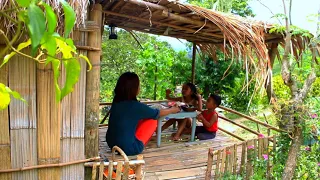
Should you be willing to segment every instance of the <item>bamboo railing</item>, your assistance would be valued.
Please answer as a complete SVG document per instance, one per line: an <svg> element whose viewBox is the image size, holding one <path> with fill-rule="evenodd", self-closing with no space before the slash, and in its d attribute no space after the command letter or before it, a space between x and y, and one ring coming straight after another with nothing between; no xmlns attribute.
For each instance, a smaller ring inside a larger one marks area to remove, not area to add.
<svg viewBox="0 0 320 180"><path fill-rule="evenodd" d="M236 175L240 175L245 177L245 179L249 179L249 177L253 175L253 161L256 159L263 159L266 163L267 172L265 177L269 177L271 170L271 164L269 161L269 154L270 156L269 149L269 142L272 141L274 148L276 145L275 140L275 136L271 137L267 137L255 139L248 140L240 143L217 150L209 149L208 153L207 168L205 176L205 180L215 179L219 179L225 175L228 174Z"/></svg>

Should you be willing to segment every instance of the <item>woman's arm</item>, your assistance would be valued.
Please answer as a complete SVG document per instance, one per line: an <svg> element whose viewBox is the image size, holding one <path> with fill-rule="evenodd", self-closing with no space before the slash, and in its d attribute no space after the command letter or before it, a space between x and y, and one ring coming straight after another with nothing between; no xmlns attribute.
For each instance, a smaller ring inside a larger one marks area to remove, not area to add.
<svg viewBox="0 0 320 180"><path fill-rule="evenodd" d="M193 111L197 110L198 111L202 112L202 102L201 95L198 95L197 98L197 102L198 102L196 107L192 108Z"/></svg>
<svg viewBox="0 0 320 180"><path fill-rule="evenodd" d="M166 109L161 109L159 113L159 115L160 117L165 116L169 114L177 113L180 112L180 108L178 107L174 107Z"/></svg>
<svg viewBox="0 0 320 180"><path fill-rule="evenodd" d="M201 120L203 124L203 126L207 127L205 128L210 128L218 119L218 115L216 114L214 114L211 118L209 122L205 120L204 121L203 115L201 119Z"/></svg>

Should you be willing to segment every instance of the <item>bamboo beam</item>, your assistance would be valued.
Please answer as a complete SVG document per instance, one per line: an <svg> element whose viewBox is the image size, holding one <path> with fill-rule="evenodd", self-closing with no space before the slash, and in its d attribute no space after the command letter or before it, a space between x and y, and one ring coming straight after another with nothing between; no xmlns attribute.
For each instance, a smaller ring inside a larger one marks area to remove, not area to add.
<svg viewBox="0 0 320 180"><path fill-rule="evenodd" d="M163 103L170 102L167 100L158 100L156 101L141 101L141 103L148 104ZM113 104L110 102L100 102L100 104L98 105L103 106L109 106Z"/></svg>
<svg viewBox="0 0 320 180"><path fill-rule="evenodd" d="M196 43L193 43L192 59L192 83L195 84L195 69L196 55Z"/></svg>
<svg viewBox="0 0 320 180"><path fill-rule="evenodd" d="M218 107L224 110L235 114L245 118L251 121L255 122L271 129L279 132L287 132L287 131L277 128L265 123L251 117L236 111L226 107L220 106Z"/></svg>
<svg viewBox="0 0 320 180"><path fill-rule="evenodd" d="M128 0L124 0L127 2L148 8L154 8L152 9L162 10L162 16L164 16L166 17L180 22L192 24L197 26L202 27L204 24L206 28L207 27L214 29L218 29L217 26L212 23L208 22L206 23L202 21L196 20L189 18L183 17L183 16L171 13L170 14L170 9L169 9L166 7L156 4L144 1ZM223 36L222 37L223 39Z"/></svg>
<svg viewBox="0 0 320 180"><path fill-rule="evenodd" d="M99 116L99 100L100 78L100 63L100 59L101 51L89 51L87 55L92 64L95 64L91 71L88 72L86 78L86 87L85 110L85 154L86 158L98 156L99 152L99 144L98 140L99 138L98 134ZM88 46L96 48L101 48L101 28L100 28L93 32L88 33ZM94 21L101 27L102 19L102 8L101 4L94 4L92 9L90 12L89 17L91 21ZM91 179L91 175L92 171L89 169L85 169L85 179Z"/></svg>
<svg viewBox="0 0 320 180"><path fill-rule="evenodd" d="M252 130L249 128L233 121L225 117L220 116L218 117L226 121L242 128L254 134L259 135L260 133L256 131Z"/></svg>
<svg viewBox="0 0 320 180"><path fill-rule="evenodd" d="M0 173L7 173L23 171L31 170L36 169L48 168L61 167L68 166L76 164L87 163L85 162L95 161L100 159L100 157L96 157L94 158L90 158L82 160L72 161L74 162L61 163L51 164L39 165L26 167L20 168L8 169L4 170L0 170Z"/></svg>
<svg viewBox="0 0 320 180"><path fill-rule="evenodd" d="M221 31L218 27L209 21L200 21L189 18L184 17L164 10L161 15L168 18L169 19L177 21L184 23L186 23L194 25L201 28L207 27L214 31L219 30ZM223 38L223 35L217 35L217 37L219 37Z"/></svg>
<svg viewBox="0 0 320 180"><path fill-rule="evenodd" d="M245 141L245 139L241 138L241 137L226 130L220 127L218 127L218 129L225 133L230 135L242 141Z"/></svg>
<svg viewBox="0 0 320 180"><path fill-rule="evenodd" d="M171 27L173 28L182 30L187 31L193 33L195 33L197 30L191 28L187 28L171 24L167 23L163 23L154 21L147 19L136 17L128 15L118 13L110 11L102 11L103 13L112 15L125 18L132 19L137 20L135 21L140 21L148 23L150 23L162 26ZM221 36L213 33L202 32L198 32L198 33L206 36L210 36L215 37L221 39Z"/></svg>
<svg viewBox="0 0 320 180"><path fill-rule="evenodd" d="M99 48L87 46L76 45L77 50L81 50L94 51L101 51L101 48Z"/></svg>

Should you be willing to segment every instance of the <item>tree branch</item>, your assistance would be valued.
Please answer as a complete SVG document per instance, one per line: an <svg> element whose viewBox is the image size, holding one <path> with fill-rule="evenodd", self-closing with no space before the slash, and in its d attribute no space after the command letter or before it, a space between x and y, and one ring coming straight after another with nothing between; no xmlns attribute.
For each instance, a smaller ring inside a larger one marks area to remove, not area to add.
<svg viewBox="0 0 320 180"><path fill-rule="evenodd" d="M297 95L298 89L295 81L292 76L291 71L290 59L289 54L290 56L291 42L291 36L289 22L287 15L287 12L285 2L286 1L282 0L284 8L284 12L286 16L285 18L286 26L286 33L285 44L285 48L282 63L282 69L281 74L285 84L290 88L291 92L291 98L294 98L295 95Z"/></svg>

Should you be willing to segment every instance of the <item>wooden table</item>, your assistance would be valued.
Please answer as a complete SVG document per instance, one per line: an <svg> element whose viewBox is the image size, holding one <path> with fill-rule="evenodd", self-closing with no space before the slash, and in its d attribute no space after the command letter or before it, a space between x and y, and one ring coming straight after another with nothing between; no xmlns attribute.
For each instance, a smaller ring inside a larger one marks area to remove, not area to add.
<svg viewBox="0 0 320 180"><path fill-rule="evenodd" d="M194 141L195 137L196 122L196 118L197 114L196 111L192 112L188 112L182 111L181 112L174 114L170 114L166 116L161 117L158 119L157 132L157 147L160 147L161 141L161 135L162 121L166 119L177 119L192 118L192 126L191 137L191 141Z"/></svg>

